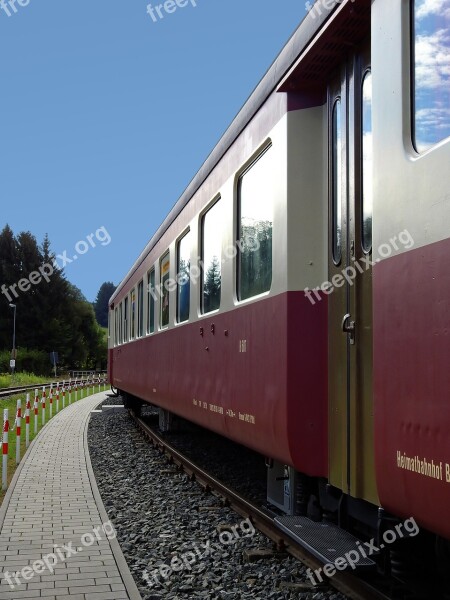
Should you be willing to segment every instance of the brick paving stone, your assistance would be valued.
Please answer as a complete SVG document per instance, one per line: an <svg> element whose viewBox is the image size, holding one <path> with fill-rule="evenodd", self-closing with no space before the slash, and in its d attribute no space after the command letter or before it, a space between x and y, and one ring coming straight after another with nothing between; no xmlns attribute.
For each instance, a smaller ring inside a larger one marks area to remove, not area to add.
<svg viewBox="0 0 450 600"><path fill-rule="evenodd" d="M10 500L0 533L0 600L12 600L44 598L48 600L130 600L121 573L116 563L117 547L114 552L106 535L101 528L103 522L91 486L86 457L87 449L84 445L84 432L91 410L105 398L105 394L97 394L68 406L50 421L36 439L18 478ZM92 534L96 526L101 537L88 546L82 542L83 535ZM12 589L5 578L7 570L10 574L16 571L20 582ZM133 599L138 598L134 589L132 595ZM26 567L30 568L22 574L21 570ZM118 557L121 563L123 569L123 557ZM47 559L47 565L42 564L42 560ZM66 558L69 551L75 552Z"/></svg>

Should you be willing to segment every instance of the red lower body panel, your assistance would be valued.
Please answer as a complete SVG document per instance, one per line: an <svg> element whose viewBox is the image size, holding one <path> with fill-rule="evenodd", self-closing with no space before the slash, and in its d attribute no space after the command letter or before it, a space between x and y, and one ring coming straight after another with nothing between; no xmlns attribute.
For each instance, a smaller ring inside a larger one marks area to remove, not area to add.
<svg viewBox="0 0 450 600"><path fill-rule="evenodd" d="M313 306L301 292L291 292L261 300L192 324L187 324L114 348L110 367L114 386L226 436L267 456L291 465L312 476L327 476L327 300Z"/></svg>
<svg viewBox="0 0 450 600"><path fill-rule="evenodd" d="M450 261L450 238L381 262L374 269L374 375L376 467L379 496L383 507L393 513L406 518L413 516L422 526L450 539Z"/></svg>

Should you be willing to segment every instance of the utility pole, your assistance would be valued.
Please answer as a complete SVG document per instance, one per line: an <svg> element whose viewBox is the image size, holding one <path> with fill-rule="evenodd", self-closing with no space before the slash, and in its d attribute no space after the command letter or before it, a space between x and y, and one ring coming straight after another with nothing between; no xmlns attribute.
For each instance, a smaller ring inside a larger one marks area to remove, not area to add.
<svg viewBox="0 0 450 600"><path fill-rule="evenodd" d="M13 376L15 368L16 352L16 304L10 302L9 306L14 309L13 326L13 342L12 357L10 361L11 373Z"/></svg>

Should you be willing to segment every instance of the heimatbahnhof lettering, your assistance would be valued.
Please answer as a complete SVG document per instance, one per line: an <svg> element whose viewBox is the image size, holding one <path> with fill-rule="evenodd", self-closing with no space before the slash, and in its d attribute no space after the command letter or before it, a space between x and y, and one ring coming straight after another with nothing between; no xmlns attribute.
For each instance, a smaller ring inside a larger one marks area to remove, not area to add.
<svg viewBox="0 0 450 600"><path fill-rule="evenodd" d="M431 463L424 458L422 459L417 455L413 457L409 457L404 453L397 451L397 466L402 469L408 470L425 476L450 483L450 464L441 462L436 464L432 459Z"/></svg>

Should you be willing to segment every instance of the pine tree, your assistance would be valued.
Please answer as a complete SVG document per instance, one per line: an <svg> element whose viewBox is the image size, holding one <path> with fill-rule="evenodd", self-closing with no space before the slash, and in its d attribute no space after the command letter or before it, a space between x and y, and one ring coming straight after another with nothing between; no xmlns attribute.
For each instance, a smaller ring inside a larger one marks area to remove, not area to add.
<svg viewBox="0 0 450 600"><path fill-rule="evenodd" d="M18 254L17 241L10 226L6 225L0 233L0 287L4 290L0 296L0 348L11 348L11 338L13 323L12 319L13 317L12 309L9 307L9 303L15 303L15 296L8 287L17 283L20 277L20 271L18 261Z"/></svg>
<svg viewBox="0 0 450 600"><path fill-rule="evenodd" d="M204 312L209 312L220 307L221 289L221 272L219 259L215 256L213 257L207 271L204 283L203 294Z"/></svg>
<svg viewBox="0 0 450 600"><path fill-rule="evenodd" d="M94 304L94 309L96 318L98 323L103 327L107 327L108 321L109 300L117 287L111 282L104 282L101 286L96 297Z"/></svg>
<svg viewBox="0 0 450 600"><path fill-rule="evenodd" d="M93 308L83 295L80 290L67 281L63 271L56 265L47 234L40 248L31 232L22 232L16 238L10 227L6 226L0 234L0 285L4 283L13 303L16 304L16 337L18 351L18 364L20 369L21 350L39 351L41 373L43 364L47 365L45 355L53 351L58 352L60 368L94 368L98 366L105 367L107 354L104 335L96 321ZM10 349L12 340L12 310L7 304L12 301L3 294L0 298L0 349ZM9 286L16 285L22 280L29 280L30 273L38 271L45 265L49 277L29 286L25 292L16 287L17 297L9 290Z"/></svg>

